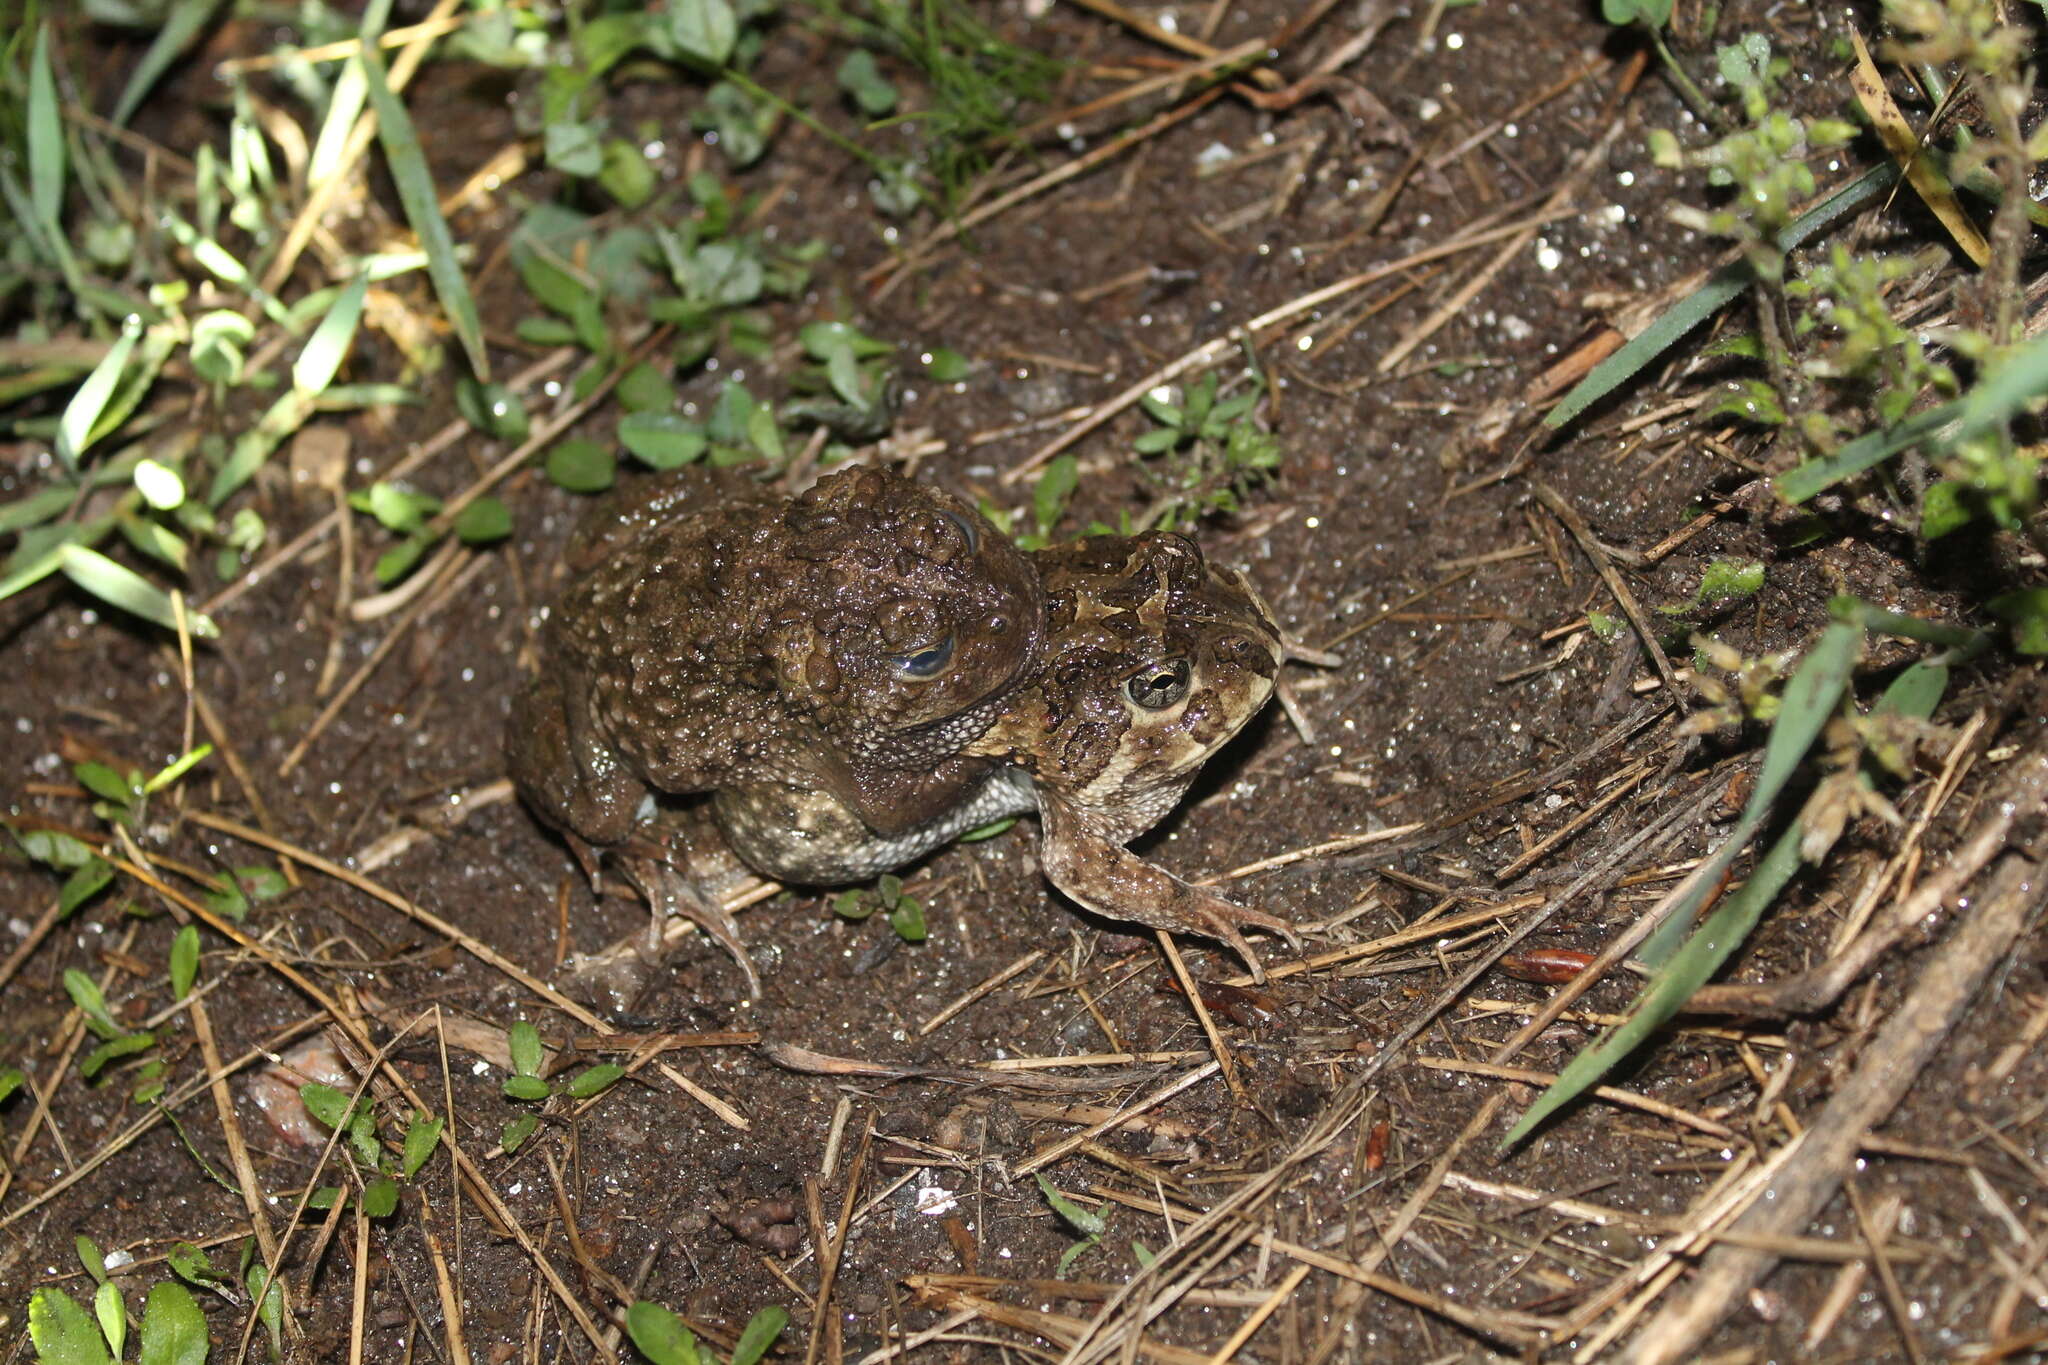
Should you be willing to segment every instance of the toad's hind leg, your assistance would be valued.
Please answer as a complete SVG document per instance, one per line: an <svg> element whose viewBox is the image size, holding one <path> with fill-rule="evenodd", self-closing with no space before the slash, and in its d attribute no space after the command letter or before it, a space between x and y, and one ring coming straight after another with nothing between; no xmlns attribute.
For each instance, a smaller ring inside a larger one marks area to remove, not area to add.
<svg viewBox="0 0 2048 1365"><path fill-rule="evenodd" d="M1265 980L1262 964L1240 933L1240 927L1256 927L1280 935L1298 952L1301 945L1291 925L1265 912L1238 904L1141 859L1090 828L1084 817L1061 799L1040 790L1040 810L1043 832L1041 862L1047 878L1061 891L1086 908L1106 916L1170 931L1191 933L1224 941L1246 962L1255 980Z"/></svg>

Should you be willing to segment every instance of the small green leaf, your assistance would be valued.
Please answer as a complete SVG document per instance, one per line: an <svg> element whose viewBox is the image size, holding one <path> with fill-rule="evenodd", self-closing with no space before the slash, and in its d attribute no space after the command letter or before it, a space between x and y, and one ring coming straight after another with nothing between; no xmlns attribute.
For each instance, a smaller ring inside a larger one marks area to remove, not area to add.
<svg viewBox="0 0 2048 1365"><path fill-rule="evenodd" d="M643 1300L631 1304L626 1315L627 1330L635 1346L653 1365L700 1365L694 1335L680 1318L659 1304Z"/></svg>
<svg viewBox="0 0 2048 1365"><path fill-rule="evenodd" d="M1875 710L1880 713L1889 712L1926 720L1933 714L1946 690L1951 672L1946 665L1922 659L1902 671L1885 690Z"/></svg>
<svg viewBox="0 0 2048 1365"><path fill-rule="evenodd" d="M273 1348L281 1348L283 1309L282 1284L278 1278L271 1277L260 1260L252 1260L245 1272L246 1291L255 1300L261 1291L261 1298L257 1306L257 1317L262 1321L271 1337ZM268 1280L268 1290L263 1289Z"/></svg>
<svg viewBox="0 0 2048 1365"><path fill-rule="evenodd" d="M435 541L434 537L422 534L412 536L380 555L373 566L374 577L381 586L388 586L402 580L419 562Z"/></svg>
<svg viewBox="0 0 2048 1365"><path fill-rule="evenodd" d="M124 1352L127 1334L127 1322L123 1296L117 1284L109 1280L99 1283L93 1299L94 1312L111 1353L118 1359Z"/></svg>
<svg viewBox="0 0 2048 1365"><path fill-rule="evenodd" d="M1602 14L1605 22L1617 27L1638 24L1651 29L1660 29L1668 23L1673 6L1673 0L1602 0Z"/></svg>
<svg viewBox="0 0 2048 1365"><path fill-rule="evenodd" d="M398 1204L399 1190L397 1184L388 1178L380 1176L368 1182L362 1192L360 1206L366 1215L373 1218L385 1217L394 1212Z"/></svg>
<svg viewBox="0 0 2048 1365"><path fill-rule="evenodd" d="M404 1137L400 1171L408 1178L413 1177L431 1156L438 1142L444 1126L443 1121L436 1117L415 1118L408 1126Z"/></svg>
<svg viewBox="0 0 2048 1365"><path fill-rule="evenodd" d="M506 1079L503 1086L503 1093L510 1098L523 1101L542 1101L547 1099L552 1092L545 1081L531 1075L517 1075Z"/></svg>
<svg viewBox="0 0 2048 1365"><path fill-rule="evenodd" d="M105 860L96 858L73 873L66 881L60 891L59 902L59 917L66 917L108 885L113 875L113 869Z"/></svg>
<svg viewBox="0 0 2048 1365"><path fill-rule="evenodd" d="M348 1118L350 1103L348 1095L336 1087L318 1082L306 1082L299 1086L298 1093L309 1114L324 1127L333 1130L341 1128Z"/></svg>
<svg viewBox="0 0 2048 1365"><path fill-rule="evenodd" d="M1954 480L1940 480L1928 485L1922 497L1920 535L1927 540L1937 539L1965 526L1973 519L1966 497L1966 485Z"/></svg>
<svg viewBox="0 0 2048 1365"><path fill-rule="evenodd" d="M1989 610L2012 627L2014 648L2023 654L2036 655L2048 654L2048 588L2029 588L2002 595L1988 602Z"/></svg>
<svg viewBox="0 0 2048 1365"><path fill-rule="evenodd" d="M669 412L676 406L676 390L668 376L654 364L644 361L631 367L620 379L615 391L621 405L630 412Z"/></svg>
<svg viewBox="0 0 2048 1365"><path fill-rule="evenodd" d="M511 514L503 502L495 496L485 496L472 501L458 516L454 524L455 533L465 544L487 544L503 540L512 533Z"/></svg>
<svg viewBox="0 0 2048 1365"><path fill-rule="evenodd" d="M1727 600L1752 596L1762 588L1765 576L1764 565L1759 561L1716 560L1709 565L1704 574L1695 600L1704 605L1712 605Z"/></svg>
<svg viewBox="0 0 2048 1365"><path fill-rule="evenodd" d="M168 1255L167 1261L174 1274L189 1283L205 1286L221 1283L224 1277L213 1265L203 1249L189 1242L176 1242Z"/></svg>
<svg viewBox="0 0 2048 1365"><path fill-rule="evenodd" d="M971 372L971 362L958 351L944 347L934 347L926 362L928 371L934 381L945 383L954 383L964 380Z"/></svg>
<svg viewBox="0 0 2048 1365"><path fill-rule="evenodd" d="M864 47L856 47L841 63L835 72L840 88L851 95L863 114L870 118L877 118L894 111L899 99L898 91L882 74L871 51Z"/></svg>
<svg viewBox="0 0 2048 1365"><path fill-rule="evenodd" d="M53 62L50 50L50 28L47 22L38 26L30 62L26 116L31 202L39 223L54 234L59 228L63 210L66 152L63 118L56 90Z"/></svg>
<svg viewBox="0 0 2048 1365"><path fill-rule="evenodd" d="M427 518L439 510L439 500L427 494L415 492L385 481L372 483L369 489L350 493L349 504L356 510L369 512L385 529L402 534L408 534L419 530Z"/></svg>
<svg viewBox="0 0 2048 1365"><path fill-rule="evenodd" d="M595 1096L611 1086L625 1074L624 1068L616 1064L605 1063L592 1066L580 1072L568 1082L567 1089L574 1098L585 1099Z"/></svg>
<svg viewBox="0 0 2048 1365"><path fill-rule="evenodd" d="M672 413L634 413L622 418L617 429L620 440L630 453L652 468L662 470L676 468L701 458L708 446L708 439L705 432L679 415Z"/></svg>
<svg viewBox="0 0 2048 1365"><path fill-rule="evenodd" d="M91 1316L74 1300L60 1289L46 1287L36 1291L29 1303L29 1333L41 1365L115 1365L108 1353L100 1329Z"/></svg>
<svg viewBox="0 0 2048 1365"><path fill-rule="evenodd" d="M80 1075L91 1081L109 1062L144 1051L155 1044L155 1036L151 1032L143 1031L113 1038L99 1045L80 1062Z"/></svg>
<svg viewBox="0 0 2048 1365"><path fill-rule="evenodd" d="M551 449L546 459L545 470L550 480L564 490L575 493L598 493L610 488L616 479L616 460L610 450L589 440L570 439L561 442Z"/></svg>
<svg viewBox="0 0 2048 1365"><path fill-rule="evenodd" d="M1070 1201L1061 1194L1042 1173L1034 1173L1034 1177L1052 1210L1083 1236L1098 1237L1106 1231L1107 1223L1102 1216Z"/></svg>
<svg viewBox="0 0 2048 1365"><path fill-rule="evenodd" d="M438 190L404 103L391 91L383 64L374 45L367 45L355 60L360 61L370 101L377 115L379 139L408 221L428 258L428 273L438 298L469 359L474 376L487 383L491 377L488 354L475 305L451 233L439 206Z"/></svg>
<svg viewBox="0 0 2048 1365"><path fill-rule="evenodd" d="M210 742L200 745L176 759L142 785L143 794L152 794L175 782L193 767L211 755L214 747Z"/></svg>
<svg viewBox="0 0 2048 1365"><path fill-rule="evenodd" d="M82 1266L97 1285L107 1283L108 1273L103 1254L94 1240L88 1235L81 1233L74 1236L74 1250Z"/></svg>
<svg viewBox="0 0 2048 1365"><path fill-rule="evenodd" d="M368 285L368 275L359 274L342 291L315 329L293 365L292 384L294 392L315 398L327 389L348 353L357 329Z"/></svg>
<svg viewBox="0 0 2048 1365"><path fill-rule="evenodd" d="M152 1287L146 1299L141 1331L141 1349L137 1365L205 1365L210 1343L206 1320L190 1292L174 1280L164 1280Z"/></svg>
<svg viewBox="0 0 2048 1365"><path fill-rule="evenodd" d="M69 871L83 866L98 855L91 846L76 838L58 831L44 830L14 830L16 840L29 858L60 871Z"/></svg>
<svg viewBox="0 0 2048 1365"><path fill-rule="evenodd" d="M957 836L955 843L975 843L995 837L1005 832L1017 823L1019 816L1008 816L975 828Z"/></svg>
<svg viewBox="0 0 2048 1365"><path fill-rule="evenodd" d="M103 602L170 629L176 629L178 618L169 595L137 574L85 545L70 542L60 548L60 568L74 583ZM219 636L218 627L206 616L186 612L185 622L193 635L210 638Z"/></svg>
<svg viewBox="0 0 2048 1365"><path fill-rule="evenodd" d="M153 459L145 458L137 463L132 476L135 488L150 506L160 511L174 510L184 502L186 493L182 478L174 469Z"/></svg>
<svg viewBox="0 0 2048 1365"><path fill-rule="evenodd" d="M733 8L726 0L673 0L668 7L668 34L683 53L709 67L721 67L731 54L737 38L738 24Z"/></svg>
<svg viewBox="0 0 2048 1365"><path fill-rule="evenodd" d="M913 943L923 942L929 936L920 901L912 897L904 896L897 899L890 909L889 916L891 927L903 941Z"/></svg>
<svg viewBox="0 0 2048 1365"><path fill-rule="evenodd" d="M136 789L121 775L107 765L92 761L83 761L73 765L73 774L83 786L103 799L121 805L131 804L137 797Z"/></svg>
<svg viewBox="0 0 2048 1365"><path fill-rule="evenodd" d="M72 1002L83 1014L91 1027L103 1037L118 1036L122 1031L112 1018L99 985L87 973L75 968L66 968L63 977L63 984Z"/></svg>
<svg viewBox="0 0 2048 1365"><path fill-rule="evenodd" d="M1063 453L1047 464L1034 487L1033 501L1034 515L1040 532L1048 534L1060 519L1068 501L1078 485L1078 460L1070 453Z"/></svg>
<svg viewBox="0 0 2048 1365"><path fill-rule="evenodd" d="M838 893L831 898L830 903L833 913L841 918L854 921L864 920L874 912L876 905L866 899L861 891L855 889Z"/></svg>
<svg viewBox="0 0 2048 1365"><path fill-rule="evenodd" d="M771 1305L754 1312L733 1349L731 1365L758 1365L785 1328L789 1319L787 1311L780 1306Z"/></svg>
<svg viewBox="0 0 2048 1365"><path fill-rule="evenodd" d="M55 442L55 452L68 469L77 470L79 458L91 443L91 435L114 393L141 332L139 324L131 321L67 403L58 423Z"/></svg>
<svg viewBox="0 0 2048 1365"><path fill-rule="evenodd" d="M466 378L456 386L457 408L473 428L509 445L524 441L530 430L530 419L523 401L503 384L487 384Z"/></svg>
<svg viewBox="0 0 2048 1365"><path fill-rule="evenodd" d="M651 197L657 181L654 167L639 147L623 139L611 138L603 142L600 165L595 175L599 186L625 209L633 209L644 205Z"/></svg>
<svg viewBox="0 0 2048 1365"><path fill-rule="evenodd" d="M521 1076L533 1077L538 1075L545 1058L544 1048L536 1027L527 1021L519 1020L507 1029L508 1048L515 1073Z"/></svg>
<svg viewBox="0 0 2048 1365"><path fill-rule="evenodd" d="M539 1117L529 1114L515 1119L504 1125L501 1134L500 1145L504 1152L509 1154L517 1150L532 1134L538 1128Z"/></svg>
<svg viewBox="0 0 2048 1365"><path fill-rule="evenodd" d="M188 924L181 928L174 938L169 955L169 978L173 1000L182 1000L189 994L196 980L200 957L201 946L197 926Z"/></svg>
<svg viewBox="0 0 2048 1365"><path fill-rule="evenodd" d="M12 1067L0 1068L0 1103L4 1103L10 1096L26 1084L26 1076L20 1069Z"/></svg>

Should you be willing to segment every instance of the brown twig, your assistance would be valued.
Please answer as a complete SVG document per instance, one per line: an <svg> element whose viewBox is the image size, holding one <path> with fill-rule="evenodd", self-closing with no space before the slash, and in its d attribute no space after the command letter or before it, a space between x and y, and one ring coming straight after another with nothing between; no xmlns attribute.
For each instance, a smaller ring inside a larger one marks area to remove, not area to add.
<svg viewBox="0 0 2048 1365"><path fill-rule="evenodd" d="M2002 959L2048 896L2048 880L2039 861L2013 851L1990 875L1989 884L1929 960L1918 969L1910 993L1863 1051L1854 1073L1838 1088L1807 1131L1799 1150L1772 1180L1770 1199L1759 1201L1733 1227L1752 1236L1798 1231L1833 1197L1856 1157L1863 1135L1890 1113L1940 1048L1996 963ZM1688 1355L1776 1262L1769 1252L1723 1247L1707 1255L1685 1298L1668 1305L1638 1336L1623 1359L1630 1365L1662 1365ZM2020 760L1993 804L1996 811L2011 805L2031 819L2048 804L2048 745L2038 744Z"/></svg>

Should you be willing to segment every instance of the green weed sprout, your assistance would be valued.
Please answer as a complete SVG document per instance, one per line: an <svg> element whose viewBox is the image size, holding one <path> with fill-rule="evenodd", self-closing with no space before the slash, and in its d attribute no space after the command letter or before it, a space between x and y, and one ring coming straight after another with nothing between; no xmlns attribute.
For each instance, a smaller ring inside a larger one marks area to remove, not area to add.
<svg viewBox="0 0 2048 1365"><path fill-rule="evenodd" d="M122 1288L110 1275L105 1259L91 1238L81 1235L75 1240L81 1262L96 1284L90 1313L61 1288L47 1287L36 1290L29 1303L29 1337L39 1360L46 1365L116 1365L124 1359L129 1340L130 1318ZM166 1279L151 1287L144 1304L138 1337L139 1361L144 1365L205 1365L210 1343L206 1321L192 1293L176 1279ZM190 1259L173 1252L172 1266L179 1274L192 1267ZM179 1246L205 1262L204 1253L184 1243Z"/></svg>
<svg viewBox="0 0 2048 1365"><path fill-rule="evenodd" d="M1249 489L1272 478L1282 460L1280 441L1257 420L1256 408L1264 392L1263 381L1254 376L1246 392L1219 401L1219 379L1212 372L1188 388L1178 404L1157 391L1142 397L1139 404L1156 425L1136 438L1133 449L1142 457L1159 462L1152 479L1162 489L1151 507L1135 521L1131 530L1174 529L1213 514L1234 512Z"/></svg>
<svg viewBox="0 0 2048 1365"><path fill-rule="evenodd" d="M653 1365L719 1365L716 1355L698 1346L695 1336L679 1316L654 1301L642 1300L632 1304L625 1315L628 1334L638 1352ZM788 1312L776 1305L758 1310L750 1319L734 1349L729 1365L757 1365L787 1326Z"/></svg>
<svg viewBox="0 0 2048 1365"><path fill-rule="evenodd" d="M575 1100L590 1099L606 1091L625 1074L624 1068L609 1062L587 1067L559 1085L545 1080L541 1074L547 1055L537 1030L524 1020L515 1022L507 1031L507 1041L514 1074L506 1079L502 1090L507 1097L517 1101L543 1103L559 1094ZM502 1130L500 1145L506 1153L514 1152L538 1129L539 1115L524 1114L508 1122Z"/></svg>
<svg viewBox="0 0 2048 1365"><path fill-rule="evenodd" d="M865 920L878 910L884 911L892 928L903 941L913 943L923 942L928 936L922 903L916 898L904 893L902 880L893 874L883 874L872 889L853 888L834 895L830 902L833 912L841 918L856 922Z"/></svg>

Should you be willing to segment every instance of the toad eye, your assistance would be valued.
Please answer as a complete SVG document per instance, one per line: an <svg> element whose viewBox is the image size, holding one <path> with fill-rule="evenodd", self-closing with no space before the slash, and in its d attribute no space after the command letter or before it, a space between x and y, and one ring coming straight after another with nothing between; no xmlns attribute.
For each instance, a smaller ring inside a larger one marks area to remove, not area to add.
<svg viewBox="0 0 2048 1365"><path fill-rule="evenodd" d="M979 549L979 537L977 529L966 517L952 511L942 509L941 514L959 530L971 555Z"/></svg>
<svg viewBox="0 0 2048 1365"><path fill-rule="evenodd" d="M1126 697L1135 705L1146 710L1164 710L1183 700L1188 693L1190 668L1185 659L1174 659L1158 665L1150 665L1127 678L1123 686Z"/></svg>
<svg viewBox="0 0 2048 1365"><path fill-rule="evenodd" d="M924 680L936 676L952 658L954 651L954 638L949 636L940 641L910 653L894 656L895 670L898 677L908 680Z"/></svg>

